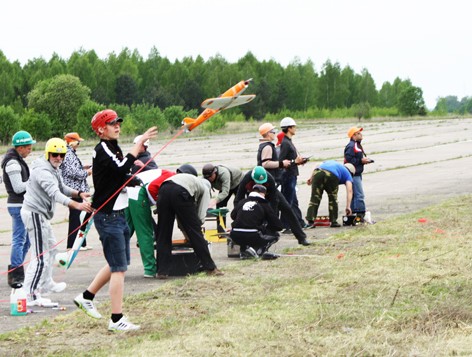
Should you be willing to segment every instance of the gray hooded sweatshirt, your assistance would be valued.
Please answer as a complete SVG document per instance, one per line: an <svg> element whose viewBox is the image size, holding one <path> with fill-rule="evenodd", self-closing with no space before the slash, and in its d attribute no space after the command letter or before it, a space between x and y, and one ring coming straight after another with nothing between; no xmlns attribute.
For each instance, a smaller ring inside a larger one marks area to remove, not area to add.
<svg viewBox="0 0 472 357"><path fill-rule="evenodd" d="M41 156L31 164L31 173L26 188L26 192L24 197L23 208L29 211L41 214L49 220L53 218L56 202L68 206L72 195L75 190L65 185L63 181L60 169L55 169L48 160Z"/></svg>

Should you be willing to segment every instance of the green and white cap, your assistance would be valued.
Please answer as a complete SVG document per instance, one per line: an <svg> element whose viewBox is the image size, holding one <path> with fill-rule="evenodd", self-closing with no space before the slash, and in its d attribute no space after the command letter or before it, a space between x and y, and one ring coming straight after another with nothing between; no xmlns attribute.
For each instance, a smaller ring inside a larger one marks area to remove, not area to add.
<svg viewBox="0 0 472 357"><path fill-rule="evenodd" d="M31 145L36 143L36 141L32 138L31 134L26 131L19 131L13 135L12 140L12 145L16 147L19 146Z"/></svg>

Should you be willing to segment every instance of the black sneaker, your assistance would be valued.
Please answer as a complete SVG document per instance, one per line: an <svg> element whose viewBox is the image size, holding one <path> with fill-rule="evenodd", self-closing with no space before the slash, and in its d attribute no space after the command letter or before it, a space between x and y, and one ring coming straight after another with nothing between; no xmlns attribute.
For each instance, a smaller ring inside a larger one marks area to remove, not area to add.
<svg viewBox="0 0 472 357"><path fill-rule="evenodd" d="M291 235L292 234L292 230L287 228L287 229L282 230L282 232L280 233L285 234L290 234Z"/></svg>
<svg viewBox="0 0 472 357"><path fill-rule="evenodd" d="M337 222L332 222L330 226L332 228L338 228L342 226Z"/></svg>
<svg viewBox="0 0 472 357"><path fill-rule="evenodd" d="M267 252L265 252L261 257L262 260L274 260L278 258L279 256L278 254Z"/></svg>
<svg viewBox="0 0 472 357"><path fill-rule="evenodd" d="M298 243L301 245L305 246L309 246L311 243L306 240L306 238L302 238L304 239L298 239Z"/></svg>

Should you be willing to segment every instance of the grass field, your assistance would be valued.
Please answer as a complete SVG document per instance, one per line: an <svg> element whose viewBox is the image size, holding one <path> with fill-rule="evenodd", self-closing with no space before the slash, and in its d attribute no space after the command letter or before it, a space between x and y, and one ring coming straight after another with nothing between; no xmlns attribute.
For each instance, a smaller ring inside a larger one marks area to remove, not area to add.
<svg viewBox="0 0 472 357"><path fill-rule="evenodd" d="M124 304L132 322L142 324L139 332L116 334L106 332L107 319L94 320L79 311L24 329L0 335L0 354L15 356L210 356L321 356L419 356L472 355L472 285L471 278L472 238L470 218L472 196L464 196L415 213L366 227L356 227L328 239L318 240L315 245L286 252L289 256L273 261L239 261L225 268L226 275L220 279L199 276L169 281L159 289L128 298ZM110 308L104 304L99 307L105 311Z"/></svg>

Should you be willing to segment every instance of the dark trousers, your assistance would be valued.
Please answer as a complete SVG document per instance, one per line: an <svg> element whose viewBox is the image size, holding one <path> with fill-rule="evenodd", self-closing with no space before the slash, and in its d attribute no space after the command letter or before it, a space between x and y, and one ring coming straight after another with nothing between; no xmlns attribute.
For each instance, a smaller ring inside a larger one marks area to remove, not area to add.
<svg viewBox="0 0 472 357"><path fill-rule="evenodd" d="M305 225L299 205L297 196L296 191L297 177L287 172L283 172L282 178L281 191L286 200L290 205L295 216L299 222L302 227ZM287 217L282 214L281 219L285 227L285 228L289 228L290 224Z"/></svg>
<svg viewBox="0 0 472 357"><path fill-rule="evenodd" d="M269 249L271 245L278 241L278 237L274 235L264 235L260 232L246 232L236 231L233 229L230 234L230 237L233 241L235 243L241 247L241 252L242 252L249 247L251 247L255 249L258 255L262 255L264 253Z"/></svg>
<svg viewBox="0 0 472 357"><path fill-rule="evenodd" d="M157 247L158 273L162 275L168 275L172 262L172 236L175 218L177 218L182 229L187 235L191 245L195 253L200 260L204 270L214 270L216 266L210 254L207 241L204 239L201 228L201 222L198 216L196 205L194 199L185 188L170 181L163 183L160 188L157 203L158 222L157 225Z"/></svg>
<svg viewBox="0 0 472 357"><path fill-rule="evenodd" d="M283 217L286 219L290 228L297 239L297 240L301 240L306 239L306 235L301 226L298 219L294 213L292 208L283 195L279 190L276 190L277 194L278 202L278 209Z"/></svg>
<svg viewBox="0 0 472 357"><path fill-rule="evenodd" d="M69 224L68 228L67 247L68 249L73 247L76 238L78 233L78 229L77 229L81 224L80 216L81 212L80 210L77 210L69 208ZM72 200L73 200L80 203L84 201L80 198L72 198ZM82 245L84 248L86 245L86 239L85 239ZM73 231L76 230L75 232Z"/></svg>

